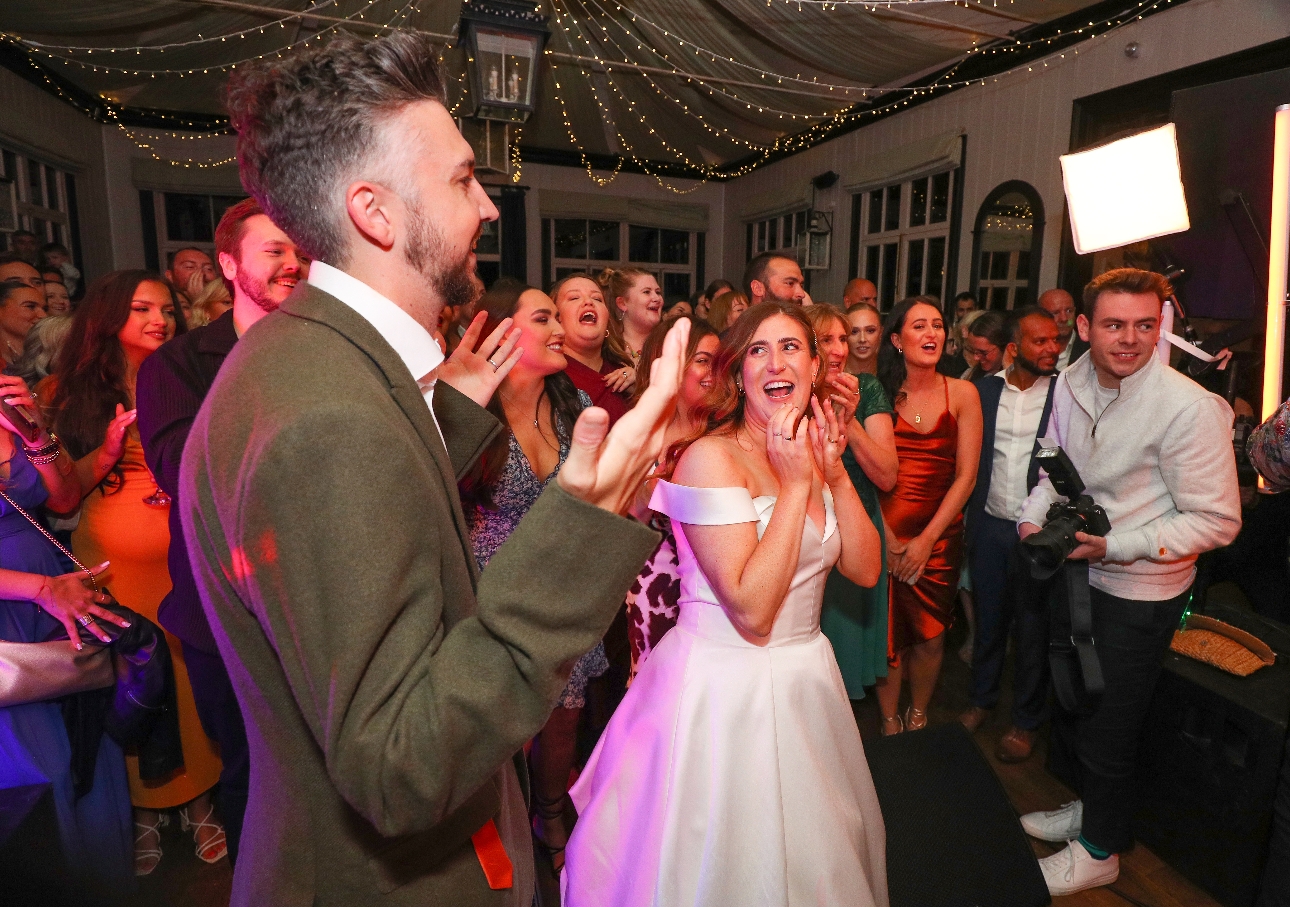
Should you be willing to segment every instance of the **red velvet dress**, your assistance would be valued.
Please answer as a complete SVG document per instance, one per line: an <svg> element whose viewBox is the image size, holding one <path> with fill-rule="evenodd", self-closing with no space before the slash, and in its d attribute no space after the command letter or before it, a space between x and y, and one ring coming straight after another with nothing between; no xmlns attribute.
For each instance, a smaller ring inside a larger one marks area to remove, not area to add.
<svg viewBox="0 0 1290 907"><path fill-rule="evenodd" d="M881 496L881 508L887 524L895 538L906 541L918 535L930 522L954 482L958 434L957 422L949 410L948 384L946 382L946 408L928 432L921 432L898 414L895 418L895 439L899 464L897 483L892 491ZM963 547L962 534L963 516L957 515L934 545L921 578L913 586L889 576L888 581L890 607L889 630L889 660L893 662L902 649L939 636L952 622Z"/></svg>
<svg viewBox="0 0 1290 907"><path fill-rule="evenodd" d="M565 372L578 390L582 391L590 397L593 405L605 409L610 417L611 427L629 408L620 396L609 389L602 375L568 355Z"/></svg>

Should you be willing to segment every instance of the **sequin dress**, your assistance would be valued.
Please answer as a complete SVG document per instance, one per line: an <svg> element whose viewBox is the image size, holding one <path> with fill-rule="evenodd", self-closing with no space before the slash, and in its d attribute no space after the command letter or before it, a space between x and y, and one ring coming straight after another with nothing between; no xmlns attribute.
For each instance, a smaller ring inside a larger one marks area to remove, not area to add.
<svg viewBox="0 0 1290 907"><path fill-rule="evenodd" d="M465 514L474 556L481 571L531 508L547 485L554 480L568 455L570 427L561 425L559 457L556 467L544 481L537 478L514 434L510 434L508 456L500 478L492 490L493 507L481 505L466 508ZM585 692L589 680L604 673L609 666L602 641L577 662L557 704L563 708L580 708L585 705ZM591 405L590 397L584 391L577 391L582 409Z"/></svg>

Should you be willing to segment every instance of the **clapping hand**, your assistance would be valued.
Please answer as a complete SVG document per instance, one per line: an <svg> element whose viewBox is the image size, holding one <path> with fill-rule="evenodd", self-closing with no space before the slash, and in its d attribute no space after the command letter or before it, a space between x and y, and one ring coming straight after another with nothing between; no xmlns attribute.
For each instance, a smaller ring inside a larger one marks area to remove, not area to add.
<svg viewBox="0 0 1290 907"><path fill-rule="evenodd" d="M846 433L843 426L847 420L842 420L836 412L834 406L821 406L817 398L812 395L811 404L815 417L811 428L815 463L827 483L832 487L839 483L851 481L842 463L841 456L847 445Z"/></svg>
<svg viewBox="0 0 1290 907"><path fill-rule="evenodd" d="M652 363L649 385L634 408L620 418L610 431L608 414L599 407L585 409L575 424L568 458L558 474L558 483L569 493L593 505L615 513L624 513L631 504L638 487L661 453L667 427L674 413L675 398L681 384L690 329L690 320L682 318L667 332L661 355Z"/></svg>
<svg viewBox="0 0 1290 907"><path fill-rule="evenodd" d="M504 319L480 345L479 339L488 316L486 312L480 312L475 316L452 355L439 367L438 378L482 406L486 406L506 376L522 356L523 350L516 347L521 334L518 328L512 330L513 318Z"/></svg>
<svg viewBox="0 0 1290 907"><path fill-rule="evenodd" d="M861 392L859 388L859 378L846 372L842 372L828 380L832 390L829 399L834 405L838 417L838 421L845 435L845 428L854 418L861 400Z"/></svg>
<svg viewBox="0 0 1290 907"><path fill-rule="evenodd" d="M805 483L808 488L812 485L814 477L814 460L808 420L800 418L801 412L797 407L785 404L772 415L766 426L766 452L769 463L780 483L781 490L795 483Z"/></svg>

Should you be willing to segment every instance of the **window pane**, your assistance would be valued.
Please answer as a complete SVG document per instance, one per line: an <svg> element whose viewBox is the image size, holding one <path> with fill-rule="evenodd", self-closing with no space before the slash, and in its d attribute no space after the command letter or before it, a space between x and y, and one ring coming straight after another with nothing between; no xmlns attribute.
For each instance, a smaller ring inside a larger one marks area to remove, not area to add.
<svg viewBox="0 0 1290 907"><path fill-rule="evenodd" d="M753 224L749 223L747 226L746 235L746 260L750 260L753 256L753 240L754 229Z"/></svg>
<svg viewBox="0 0 1290 907"><path fill-rule="evenodd" d="M807 223L807 212L803 211L796 214L793 235L795 244L797 236L806 231Z"/></svg>
<svg viewBox="0 0 1290 907"><path fill-rule="evenodd" d="M494 255L499 254L499 220L481 224L480 233L475 250L478 255ZM478 271L479 275L487 287L488 282L484 277L483 266L481 262Z"/></svg>
<svg viewBox="0 0 1290 907"><path fill-rule="evenodd" d="M620 222L613 222L590 220L587 225L588 233L588 257L593 260L616 261L620 259Z"/></svg>
<svg viewBox="0 0 1290 907"><path fill-rule="evenodd" d="M167 240L177 242L213 242L213 235L210 196L164 193L167 230Z"/></svg>
<svg viewBox="0 0 1290 907"><path fill-rule="evenodd" d="M27 163L28 175L28 201L35 205L43 205L43 184L40 163L29 159Z"/></svg>
<svg viewBox="0 0 1290 907"><path fill-rule="evenodd" d="M990 257L991 253L984 251L980 253L979 274L979 279L989 279Z"/></svg>
<svg viewBox="0 0 1290 907"><path fill-rule="evenodd" d="M1030 294L1029 285L1016 287L1013 298L1013 309L1020 308L1030 303Z"/></svg>
<svg viewBox="0 0 1290 907"><path fill-rule="evenodd" d="M36 218L32 217L30 223L30 229L40 240L42 244L47 241L47 235L46 220Z"/></svg>
<svg viewBox="0 0 1290 907"><path fill-rule="evenodd" d="M880 247L876 245L872 245L865 248L865 278L876 284L879 278L879 265Z"/></svg>
<svg viewBox="0 0 1290 907"><path fill-rule="evenodd" d="M927 271L924 292L929 295L941 297L943 292L944 284L946 237L935 237L928 240L927 251Z"/></svg>
<svg viewBox="0 0 1290 907"><path fill-rule="evenodd" d="M57 185L57 172L51 167L45 167L46 194L46 206L52 209L61 210L58 202L59 196Z"/></svg>
<svg viewBox="0 0 1290 907"><path fill-rule="evenodd" d="M884 225L884 230L895 230L900 228L900 204L901 188L899 184L887 187L886 192L886 199Z"/></svg>
<svg viewBox="0 0 1290 907"><path fill-rule="evenodd" d="M906 280L905 295L922 295L922 277L924 258L924 240L913 240L907 244Z"/></svg>
<svg viewBox="0 0 1290 907"><path fill-rule="evenodd" d="M911 186L910 211L910 218L909 223L911 227L924 225L926 221L928 194L928 177L913 181Z"/></svg>
<svg viewBox="0 0 1290 907"><path fill-rule="evenodd" d="M990 267L989 276L991 280L1006 280L1009 276L1009 268L1011 253L1002 251L993 253Z"/></svg>
<svg viewBox="0 0 1290 907"><path fill-rule="evenodd" d="M583 273L583 269L576 267L559 267L555 269L555 281L557 282L573 274Z"/></svg>
<svg viewBox="0 0 1290 907"><path fill-rule="evenodd" d="M669 302L679 299L688 299L691 293L691 278L689 274L666 273L663 276L663 291L665 302Z"/></svg>
<svg viewBox="0 0 1290 907"><path fill-rule="evenodd" d="M989 308L995 310L1005 310L1009 307L1007 305L1009 290L1010 288L1006 286L998 286L991 289Z"/></svg>
<svg viewBox="0 0 1290 907"><path fill-rule="evenodd" d="M217 226L226 210L241 201L246 196L214 196L212 199L212 217L213 223Z"/></svg>
<svg viewBox="0 0 1290 907"><path fill-rule="evenodd" d="M684 231L672 230L661 230L661 253L660 258L662 263L685 265L689 265L689 246L690 234Z"/></svg>
<svg viewBox="0 0 1290 907"><path fill-rule="evenodd" d="M17 161L15 153L5 150L2 155L4 170L4 176L10 180L15 182L19 182L17 171Z"/></svg>
<svg viewBox="0 0 1290 907"><path fill-rule="evenodd" d="M882 227L882 206L883 194L882 190L874 190L869 193L869 206L867 230L868 233L876 233L881 231Z"/></svg>
<svg viewBox="0 0 1290 907"><path fill-rule="evenodd" d="M766 240L767 224L764 220L757 223L757 246L756 251L759 253L766 251Z"/></svg>
<svg viewBox="0 0 1290 907"><path fill-rule="evenodd" d="M948 219L950 188L950 173L946 172L932 176L930 223L942 223Z"/></svg>
<svg viewBox="0 0 1290 907"><path fill-rule="evenodd" d="M890 243L883 246L883 254L880 296L880 301L884 309L889 309L895 302L898 253L899 243Z"/></svg>
<svg viewBox="0 0 1290 907"><path fill-rule="evenodd" d="M768 223L768 235L767 248L771 250L779 248L778 238L779 218L773 218Z"/></svg>
<svg viewBox="0 0 1290 907"><path fill-rule="evenodd" d="M629 226L629 260L633 262L644 262L651 263L659 261L660 248L660 231L655 228L649 228L633 225Z"/></svg>
<svg viewBox="0 0 1290 907"><path fill-rule="evenodd" d="M1027 251L1018 251L1017 256L1015 279L1028 282L1030 266L1030 253Z"/></svg>
<svg viewBox="0 0 1290 907"><path fill-rule="evenodd" d="M554 219L554 257L583 259L587 258L587 222L582 219Z"/></svg>

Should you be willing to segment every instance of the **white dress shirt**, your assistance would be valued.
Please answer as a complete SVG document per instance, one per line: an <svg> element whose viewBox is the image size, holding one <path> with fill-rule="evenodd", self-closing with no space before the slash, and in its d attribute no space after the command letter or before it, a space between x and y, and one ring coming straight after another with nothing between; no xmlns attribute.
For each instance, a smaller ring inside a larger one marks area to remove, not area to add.
<svg viewBox="0 0 1290 907"><path fill-rule="evenodd" d="M1071 361L1071 357L1077 335L1072 333L1064 349L1059 354L1055 368L1060 372L1068 367Z"/></svg>
<svg viewBox="0 0 1290 907"><path fill-rule="evenodd" d="M991 483L985 506L986 513L997 518L1015 522L1019 517L1024 503L1028 497L1027 478L1032 453L1052 377L1040 376L1029 389L1023 391L1007 381L1007 369L996 374L1004 379L1004 387L1000 397L994 432Z"/></svg>
<svg viewBox="0 0 1290 907"><path fill-rule="evenodd" d="M444 355L433 335L396 304L358 279L319 260L310 263L308 280L310 284L340 300L369 322L400 357L417 383L434 419L432 400L438 368L444 360ZM442 433L435 418L436 428Z"/></svg>

